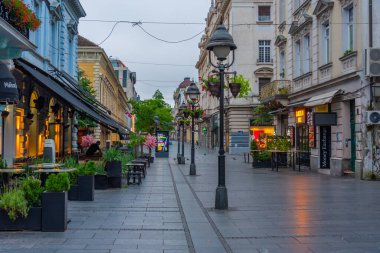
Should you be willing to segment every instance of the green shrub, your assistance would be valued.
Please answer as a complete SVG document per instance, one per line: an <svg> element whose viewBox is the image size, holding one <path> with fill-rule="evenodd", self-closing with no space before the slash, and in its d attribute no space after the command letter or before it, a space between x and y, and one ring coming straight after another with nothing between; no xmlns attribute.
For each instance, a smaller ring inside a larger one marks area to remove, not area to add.
<svg viewBox="0 0 380 253"><path fill-rule="evenodd" d="M24 193L24 195L29 207L37 207L41 206L41 200L43 189L41 185L41 180L28 176L30 177L27 177L21 181L21 188Z"/></svg>
<svg viewBox="0 0 380 253"><path fill-rule="evenodd" d="M76 159L73 157L67 157L66 159L65 157L64 163L66 168L77 168L78 164Z"/></svg>
<svg viewBox="0 0 380 253"><path fill-rule="evenodd" d="M79 175L83 175L87 176L90 175L94 175L96 171L96 163L93 161L88 161L87 163L79 165L77 170Z"/></svg>
<svg viewBox="0 0 380 253"><path fill-rule="evenodd" d="M121 151L118 150L114 148L110 148L106 150L103 154L103 160L106 162L111 161L115 161L120 160L121 155L122 155Z"/></svg>
<svg viewBox="0 0 380 253"><path fill-rule="evenodd" d="M258 152L257 156L255 157L257 161L265 161L270 160L270 152L265 150Z"/></svg>
<svg viewBox="0 0 380 253"><path fill-rule="evenodd" d="M19 217L21 217L26 218L29 210L27 200L25 199L24 192L20 189L10 189L3 194L0 199L0 208L6 211L9 217L12 221L14 221Z"/></svg>
<svg viewBox="0 0 380 253"><path fill-rule="evenodd" d="M96 175L106 175L105 168L104 164L103 163L100 163L96 164L95 176Z"/></svg>
<svg viewBox="0 0 380 253"><path fill-rule="evenodd" d="M130 154L122 154L121 158L122 166L122 171L124 175L127 172L128 168L126 165L127 164L133 160L134 160L134 156Z"/></svg>
<svg viewBox="0 0 380 253"><path fill-rule="evenodd" d="M61 192L68 191L70 188L70 182L69 177L67 173L60 173L58 174L51 174L46 181L45 185L48 192Z"/></svg>

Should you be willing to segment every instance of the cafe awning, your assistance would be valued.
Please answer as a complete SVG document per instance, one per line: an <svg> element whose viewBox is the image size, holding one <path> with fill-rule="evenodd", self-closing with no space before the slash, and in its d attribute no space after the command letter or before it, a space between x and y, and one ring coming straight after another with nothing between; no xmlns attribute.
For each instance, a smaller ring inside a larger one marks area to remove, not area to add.
<svg viewBox="0 0 380 253"><path fill-rule="evenodd" d="M312 97L308 100L306 102L304 105L306 107L313 107L325 104L331 103L332 100L334 96L342 93L342 90L335 90L330 92L329 92L316 96Z"/></svg>
<svg viewBox="0 0 380 253"><path fill-rule="evenodd" d="M123 134L124 132L122 126L107 115L102 112L92 105L85 101L69 87L55 79L46 73L20 60L15 60L16 66L20 67L27 72L32 76L40 83L62 100L67 102L81 113L86 115L105 127L109 128L109 129Z"/></svg>
<svg viewBox="0 0 380 253"><path fill-rule="evenodd" d="M14 77L8 68L6 64L0 62L0 103L4 104L7 103L14 103L18 101L19 99L19 95L17 86L16 81Z"/></svg>

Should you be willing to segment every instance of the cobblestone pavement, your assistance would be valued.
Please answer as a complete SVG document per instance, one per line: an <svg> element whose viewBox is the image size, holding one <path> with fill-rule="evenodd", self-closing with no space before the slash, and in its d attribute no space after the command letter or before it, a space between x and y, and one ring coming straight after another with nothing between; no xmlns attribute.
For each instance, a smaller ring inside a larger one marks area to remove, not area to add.
<svg viewBox="0 0 380 253"><path fill-rule="evenodd" d="M229 197L229 211L214 211L214 200L217 183L217 152L203 149L196 149L197 176L189 176L189 160L183 165L177 165L175 160L177 147L175 142L171 147L171 157L167 159L156 159L141 185L133 185L128 188L96 191L95 202L69 202L69 216L71 220L66 233L19 232L0 232L0 252L77 253L117 253L121 252L162 253L202 252L213 253L231 252L290 253L306 252L321 253L331 252L352 253L380 252L380 204L378 196L380 191L380 182L359 181L351 178L336 178L308 172L294 172L283 168L278 172L273 172L267 169L252 169L250 165L243 163L242 157L227 156L227 185ZM189 158L189 145L185 156Z"/></svg>

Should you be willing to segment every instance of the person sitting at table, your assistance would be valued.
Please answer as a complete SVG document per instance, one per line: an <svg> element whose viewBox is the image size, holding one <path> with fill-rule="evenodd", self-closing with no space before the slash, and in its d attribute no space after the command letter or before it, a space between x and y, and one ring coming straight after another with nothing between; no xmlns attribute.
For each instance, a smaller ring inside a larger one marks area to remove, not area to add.
<svg viewBox="0 0 380 253"><path fill-rule="evenodd" d="M91 144L87 151L86 150L86 155L89 156L99 155L100 157L102 154L102 152L99 146L100 146L100 141L96 141L98 142Z"/></svg>

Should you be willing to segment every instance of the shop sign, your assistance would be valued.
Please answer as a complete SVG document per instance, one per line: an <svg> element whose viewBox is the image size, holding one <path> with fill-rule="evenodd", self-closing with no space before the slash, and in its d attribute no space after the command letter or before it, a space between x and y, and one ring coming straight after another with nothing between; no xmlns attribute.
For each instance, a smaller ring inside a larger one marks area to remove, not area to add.
<svg viewBox="0 0 380 253"><path fill-rule="evenodd" d="M287 135L288 135L290 139L290 143L291 147L294 147L295 142L294 141L294 130L295 130L294 126L290 126L288 127L288 131Z"/></svg>
<svg viewBox="0 0 380 253"><path fill-rule="evenodd" d="M311 112L307 112L307 123L309 126L309 147L311 148L315 148L316 145L315 140L316 140L315 136L315 128L313 118L313 113Z"/></svg>
<svg viewBox="0 0 380 253"><path fill-rule="evenodd" d="M318 126L328 126L337 125L337 113L314 113L314 124Z"/></svg>
<svg viewBox="0 0 380 253"><path fill-rule="evenodd" d="M320 155L320 168L322 169L326 169L330 168L330 164L331 148L330 149L331 141L331 127L327 126L321 126L320 129Z"/></svg>
<svg viewBox="0 0 380 253"><path fill-rule="evenodd" d="M305 109L297 109L295 112L296 119L296 123L298 124L302 124L305 123Z"/></svg>
<svg viewBox="0 0 380 253"><path fill-rule="evenodd" d="M317 106L314 108L315 113L316 112L329 112L329 104L325 104Z"/></svg>

